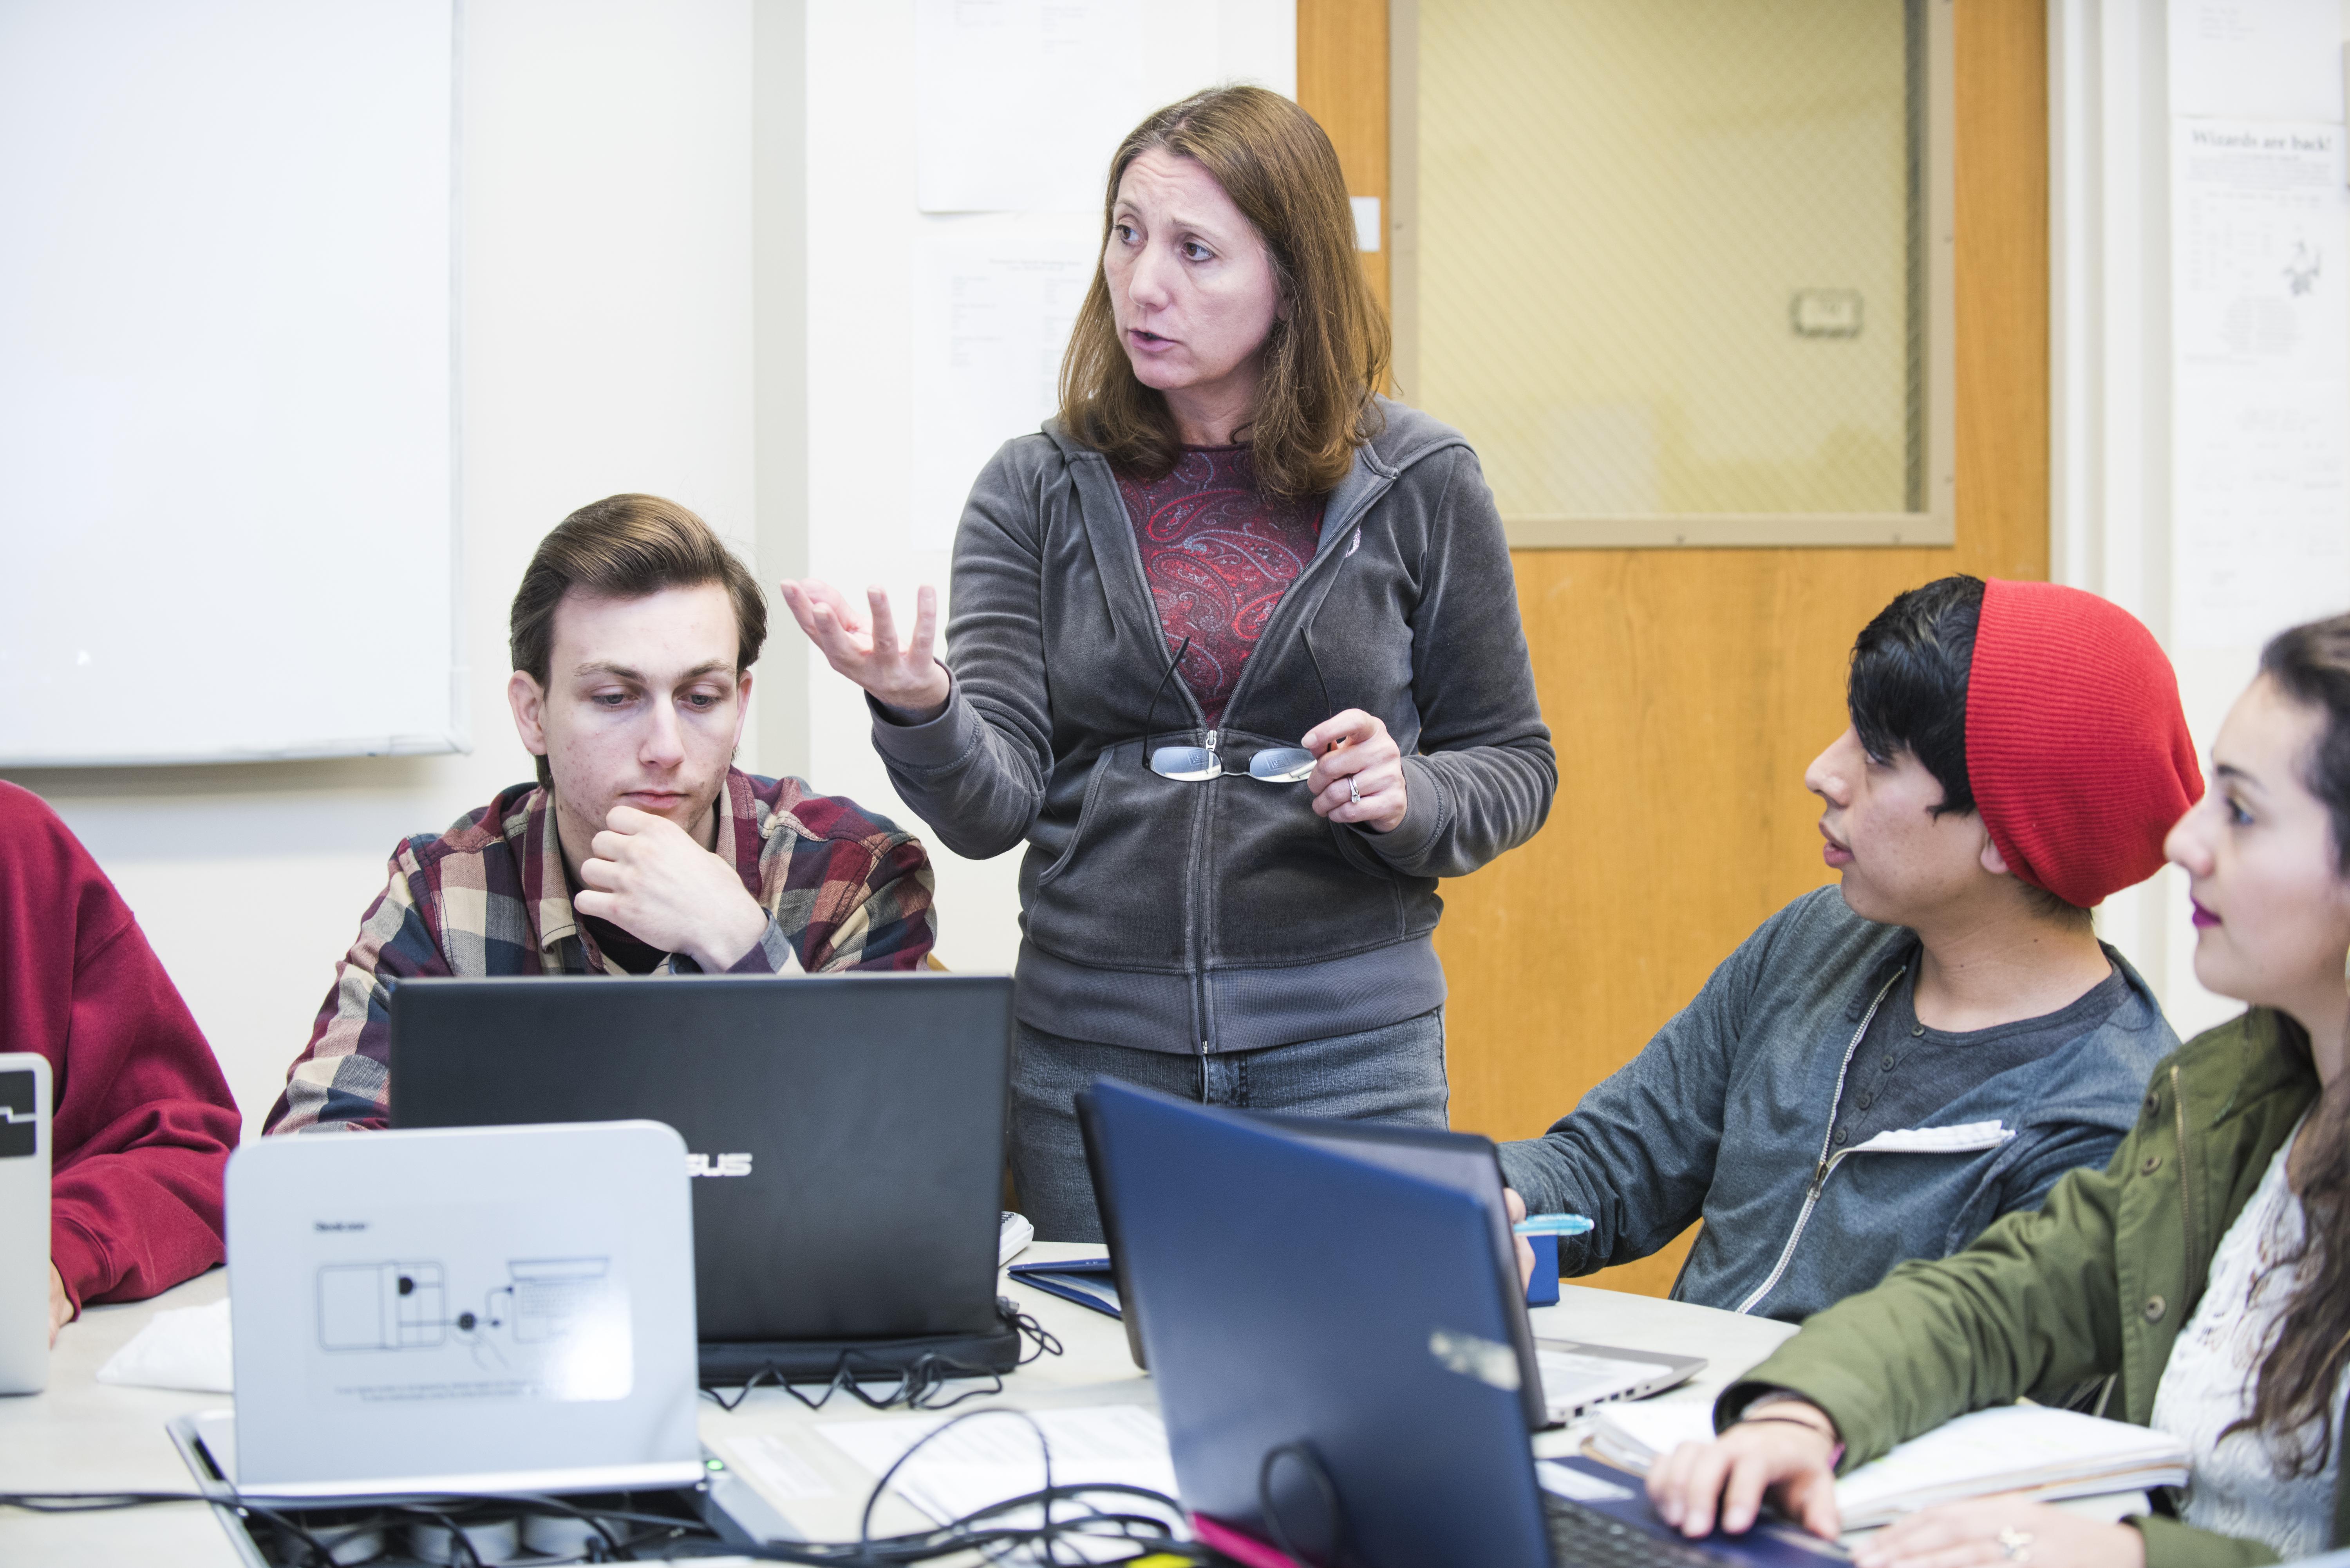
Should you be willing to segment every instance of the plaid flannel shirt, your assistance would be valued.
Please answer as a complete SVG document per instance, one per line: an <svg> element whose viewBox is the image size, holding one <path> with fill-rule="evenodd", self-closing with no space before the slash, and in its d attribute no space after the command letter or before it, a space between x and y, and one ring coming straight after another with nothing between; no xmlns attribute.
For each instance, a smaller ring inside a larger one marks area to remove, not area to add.
<svg viewBox="0 0 2350 1568"><path fill-rule="evenodd" d="M514 785L441 835L407 838L391 854L387 886L369 909L264 1132L382 1127L388 1115L389 988L401 979L442 976L626 973L596 945L574 910L548 791L535 784ZM934 941L933 878L921 842L843 798L811 794L797 779L770 780L730 769L723 790L717 843L770 919L764 934L732 972L773 973L920 970ZM671 955L660 972L700 972L691 957Z"/></svg>

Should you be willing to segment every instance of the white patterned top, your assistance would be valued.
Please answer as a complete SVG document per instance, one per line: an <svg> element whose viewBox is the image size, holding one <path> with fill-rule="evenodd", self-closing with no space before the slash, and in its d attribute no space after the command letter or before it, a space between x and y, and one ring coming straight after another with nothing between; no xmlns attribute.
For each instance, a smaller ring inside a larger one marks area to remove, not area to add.
<svg viewBox="0 0 2350 1568"><path fill-rule="evenodd" d="M2323 1471L2287 1478L2265 1434L2251 1429L2220 1436L2232 1422L2249 1414L2261 1362L2300 1275L2290 1261L2302 1244L2304 1210L2285 1179L2291 1137L2273 1158L2252 1198L2228 1231L2212 1261L2210 1286L2173 1347L2158 1388L2150 1426L2182 1439L2191 1455L2192 1477L2184 1495L2183 1519L2197 1528L2262 1541L2286 1561L2319 1552L2326 1546L2342 1437L2338 1426ZM2314 1442L2314 1420L2299 1436Z"/></svg>

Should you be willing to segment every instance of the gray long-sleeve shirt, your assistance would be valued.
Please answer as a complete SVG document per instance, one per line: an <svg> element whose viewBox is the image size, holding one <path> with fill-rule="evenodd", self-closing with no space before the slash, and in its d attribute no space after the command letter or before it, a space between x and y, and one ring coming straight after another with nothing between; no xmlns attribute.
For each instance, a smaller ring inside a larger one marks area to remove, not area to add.
<svg viewBox="0 0 2350 1568"><path fill-rule="evenodd" d="M1473 454L1458 433L1413 410L1382 400L1385 423L1328 499L1316 554L1282 597L1212 732L1170 663L1127 514L1107 461L1051 427L1004 446L976 481L957 535L946 660L954 682L946 711L926 723L902 726L877 709L873 739L902 798L959 854L984 858L1026 842L1020 883L1024 938L1016 978L1019 1017L1034 1027L1075 1038L1187 1054L1254 1048L1378 1027L1440 1005L1444 981L1430 939L1440 909L1435 879L1472 870L1538 829L1555 787L1555 762L1535 696L1503 529ZM1255 751L1295 744L1313 725L1348 706L1379 716L1404 753L1409 811L1397 829L1378 835L1315 817L1304 784L1268 784L1244 775ZM1188 784L1149 772L1147 745L1205 742L1221 753L1226 777Z"/></svg>
<svg viewBox="0 0 2350 1568"><path fill-rule="evenodd" d="M2143 981L2112 948L2105 950L2130 993L2043 1054L1979 1079L1916 1128L1893 1129L1837 1147L1833 1131L1861 1094L1847 1071L1873 1015L1917 959L1916 937L1853 914L1835 887L1796 899L1768 920L1715 971L1695 1000L1541 1138L1503 1145L1503 1173L1534 1212L1581 1212L1596 1221L1592 1232L1561 1241L1561 1272L1574 1275L1650 1255L1700 1219L1704 1224L1671 1293L1675 1299L1794 1321L1877 1282L1898 1262L1957 1251L2002 1212L2035 1207L2064 1171L2104 1164L2135 1119L2149 1072L2178 1044Z"/></svg>

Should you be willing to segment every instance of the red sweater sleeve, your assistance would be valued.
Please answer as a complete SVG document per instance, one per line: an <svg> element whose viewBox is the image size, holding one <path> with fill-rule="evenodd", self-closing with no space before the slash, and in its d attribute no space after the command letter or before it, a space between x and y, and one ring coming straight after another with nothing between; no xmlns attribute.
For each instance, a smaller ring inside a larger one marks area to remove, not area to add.
<svg viewBox="0 0 2350 1568"><path fill-rule="evenodd" d="M224 1160L239 1139L240 1116L211 1049L118 891L68 829L38 798L11 784L0 783L0 1049L38 1052L49 1061L53 1078L52 1258L76 1305L151 1296L221 1262Z"/></svg>

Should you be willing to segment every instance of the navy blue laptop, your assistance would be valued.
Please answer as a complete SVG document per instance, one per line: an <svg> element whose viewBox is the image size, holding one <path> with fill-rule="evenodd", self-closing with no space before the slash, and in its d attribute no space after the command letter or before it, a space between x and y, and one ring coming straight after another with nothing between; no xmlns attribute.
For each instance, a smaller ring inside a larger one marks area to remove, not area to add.
<svg viewBox="0 0 2350 1568"><path fill-rule="evenodd" d="M1349 1568L1412 1568L1437 1562L1508 1568L1638 1563L1816 1568L1841 1551L1788 1529L1686 1543L1655 1519L1635 1478L1582 1460L1544 1460L1552 1488L1542 1485L1529 1442L1529 1386L1538 1379L1496 1173L1466 1162L1456 1179L1372 1162L1298 1129L1104 1081L1090 1090L1127 1282L1149 1308L1140 1322L1183 1501L1203 1541L1243 1563L1269 1566L1288 1560Z"/></svg>

